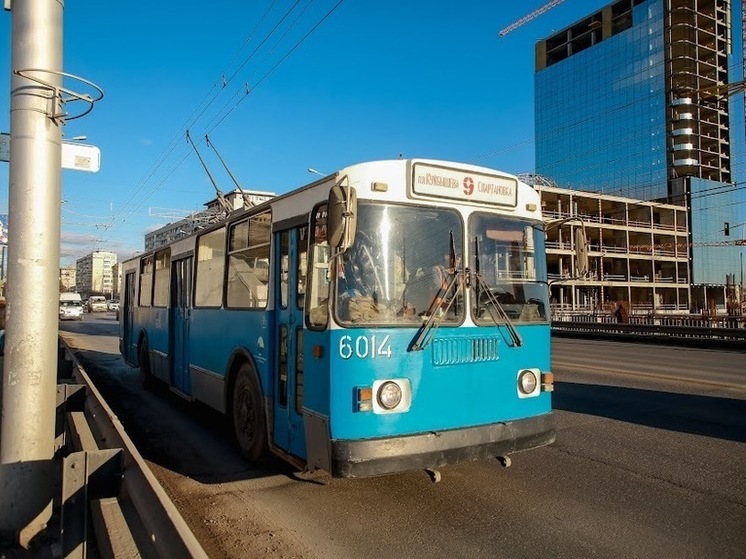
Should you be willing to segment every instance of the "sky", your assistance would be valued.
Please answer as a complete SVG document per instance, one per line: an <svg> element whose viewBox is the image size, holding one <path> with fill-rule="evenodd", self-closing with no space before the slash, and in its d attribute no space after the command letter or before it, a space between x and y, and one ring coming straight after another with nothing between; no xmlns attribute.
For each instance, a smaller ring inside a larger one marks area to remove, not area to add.
<svg viewBox="0 0 746 559"><path fill-rule="evenodd" d="M534 171L533 67L535 43L608 3L604 0L568 0L501 38L498 31L544 4L544 0L520 2L475 0L463 3L402 0L274 0L208 2L164 0L147 4L93 0L66 0L64 14L63 70L99 85L105 96L87 116L68 122L63 129L64 138L83 136L102 151L99 173L62 170L61 266L95 250L111 250L123 258L143 249L145 233L202 208L217 192L184 135L188 129L222 192L234 190L234 183L204 139L206 134L243 189L284 193L314 180L309 167L327 174L354 163L382 159L422 157L472 163L515 174ZM10 132L11 11L0 11L0 132ZM8 211L8 163L0 163L0 214ZM67 78L64 86L85 94L93 91Z"/></svg>

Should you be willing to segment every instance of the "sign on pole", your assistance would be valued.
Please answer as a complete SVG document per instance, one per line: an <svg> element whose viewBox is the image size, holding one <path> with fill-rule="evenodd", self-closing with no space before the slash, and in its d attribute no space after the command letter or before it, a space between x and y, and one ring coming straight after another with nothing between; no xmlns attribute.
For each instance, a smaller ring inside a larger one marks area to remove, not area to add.
<svg viewBox="0 0 746 559"><path fill-rule="evenodd" d="M81 171L94 172L100 171L100 150L98 147L74 142L63 142L61 156L62 168ZM0 133L0 162L10 162L10 134L4 133Z"/></svg>
<svg viewBox="0 0 746 559"><path fill-rule="evenodd" d="M10 154L10 135L5 133L0 133L0 162L9 162Z"/></svg>
<svg viewBox="0 0 746 559"><path fill-rule="evenodd" d="M63 169L71 169L81 171L94 172L98 172L100 168L100 151L98 147L84 144L74 143L68 143L63 141L62 145L61 160Z"/></svg>

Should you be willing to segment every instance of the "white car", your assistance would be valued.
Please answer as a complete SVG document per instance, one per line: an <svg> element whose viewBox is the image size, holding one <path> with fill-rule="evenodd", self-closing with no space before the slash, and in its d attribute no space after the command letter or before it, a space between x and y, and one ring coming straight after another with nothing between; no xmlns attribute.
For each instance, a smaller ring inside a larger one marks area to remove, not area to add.
<svg viewBox="0 0 746 559"><path fill-rule="evenodd" d="M117 311L119 308L119 300L113 299L108 302L108 310L111 311Z"/></svg>
<svg viewBox="0 0 746 559"><path fill-rule="evenodd" d="M83 320L83 309L80 301L65 301L61 300L59 307L59 316L60 320Z"/></svg>
<svg viewBox="0 0 746 559"><path fill-rule="evenodd" d="M106 298L102 296L91 296L88 301L88 312L106 312L108 309Z"/></svg>

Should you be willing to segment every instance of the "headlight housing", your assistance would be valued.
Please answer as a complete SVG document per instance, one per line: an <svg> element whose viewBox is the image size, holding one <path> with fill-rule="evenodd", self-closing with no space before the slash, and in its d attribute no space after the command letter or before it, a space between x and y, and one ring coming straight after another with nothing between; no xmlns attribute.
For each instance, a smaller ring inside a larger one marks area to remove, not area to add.
<svg viewBox="0 0 746 559"><path fill-rule="evenodd" d="M371 411L375 414L394 414L407 412L411 408L413 395L409 378L389 378L374 380L371 387L356 387L354 391L356 401L355 406L358 411Z"/></svg>
<svg viewBox="0 0 746 559"><path fill-rule="evenodd" d="M377 397L378 404L385 410L391 410L397 407L402 402L402 391L400 386L396 383L392 381L385 382L378 388Z"/></svg>
<svg viewBox="0 0 746 559"><path fill-rule="evenodd" d="M532 396L538 393L539 383L539 376L534 370L528 369L524 369L519 372L517 380L517 386L519 397L525 397Z"/></svg>

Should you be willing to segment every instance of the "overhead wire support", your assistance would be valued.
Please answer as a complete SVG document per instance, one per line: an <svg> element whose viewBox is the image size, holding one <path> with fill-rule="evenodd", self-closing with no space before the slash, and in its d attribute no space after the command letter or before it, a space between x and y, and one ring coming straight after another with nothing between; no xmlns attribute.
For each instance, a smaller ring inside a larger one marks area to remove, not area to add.
<svg viewBox="0 0 746 559"><path fill-rule="evenodd" d="M190 143L214 187L219 204L228 215L232 210L230 205L225 199L224 194L219 187L216 181L202 157L198 150L196 145L192 139L188 130L187 129L186 134L187 143Z"/></svg>
<svg viewBox="0 0 746 559"><path fill-rule="evenodd" d="M235 185L237 190L239 191L243 198L245 207L250 207L254 205L250 200L248 196L235 177L214 145L210 140L206 133L205 138L206 144L213 149L221 163Z"/></svg>

